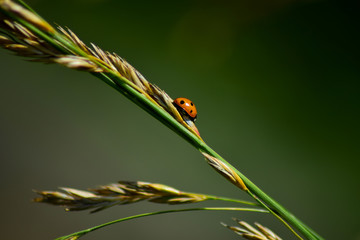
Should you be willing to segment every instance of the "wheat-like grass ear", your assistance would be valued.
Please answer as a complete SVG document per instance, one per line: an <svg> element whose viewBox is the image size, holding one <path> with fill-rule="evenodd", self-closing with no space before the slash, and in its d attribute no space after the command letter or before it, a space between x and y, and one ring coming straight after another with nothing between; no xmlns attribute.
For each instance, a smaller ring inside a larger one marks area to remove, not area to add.
<svg viewBox="0 0 360 240"><path fill-rule="evenodd" d="M246 222L237 219L233 219L238 223L239 226L231 226L224 223L220 223L224 226L241 236L245 239L252 240L282 240L281 238L268 228L265 227L258 223L254 223L257 228L257 229Z"/></svg>
<svg viewBox="0 0 360 240"><path fill-rule="evenodd" d="M141 201L147 201L155 203L175 205L199 202L216 199L212 196L202 194L185 192L163 184L138 181L120 181L116 183L101 186L97 188L93 188L86 191L65 187L59 188L63 191L33 191L41 196L36 198L32 201L62 206L68 211L76 211L92 209L92 212L97 212L116 205L122 205L134 203ZM242 201L244 203L251 204L246 202Z"/></svg>
<svg viewBox="0 0 360 240"><path fill-rule="evenodd" d="M286 209L265 193L244 175L206 144L200 136L195 124L188 124L174 106L171 98L160 88L150 83L133 67L117 55L102 50L93 43L91 48L86 46L72 31L62 29L58 31L38 15L23 4L23 6L9 0L0 0L0 27L1 31L0 46L13 52L18 55L27 57L33 60L48 63L58 63L70 68L88 72L102 80L148 112L187 141L202 153L208 154L207 160L217 171L256 200L289 228L296 236L300 237L287 223L295 227L308 239L323 239L318 234L298 219Z"/></svg>
<svg viewBox="0 0 360 240"><path fill-rule="evenodd" d="M144 76L126 61L115 53L111 53L103 50L94 44L91 44L92 48L85 45L76 34L69 29L65 30L63 27L58 27L60 33L83 52L84 56L77 55L73 52L74 55L65 54L47 43L43 41L34 34L28 29L16 22L6 19L2 19L0 25L10 34L17 37L13 39L1 35L0 42L0 46L13 52L20 56L29 57L33 61L37 61L47 63L57 63L69 68L84 71L96 73L106 73L110 71L126 80L129 85L142 94L148 99L159 107L163 109L173 117L177 121L201 139L195 124L188 124L181 115L173 103L173 99L164 91L155 85L147 81ZM31 17L37 19L32 21L37 23L42 22L34 15ZM30 18L31 12L26 12L26 19ZM21 12L19 9L14 12Z"/></svg>

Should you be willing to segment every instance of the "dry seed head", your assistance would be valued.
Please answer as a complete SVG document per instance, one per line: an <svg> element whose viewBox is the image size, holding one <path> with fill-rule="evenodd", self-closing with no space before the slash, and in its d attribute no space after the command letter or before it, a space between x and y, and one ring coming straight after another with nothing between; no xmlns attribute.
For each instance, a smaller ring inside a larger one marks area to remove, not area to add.
<svg viewBox="0 0 360 240"><path fill-rule="evenodd" d="M67 38L73 42L85 52L89 54L90 54L90 51L89 53L88 48L73 32L69 29L66 30L60 26L58 26L58 28L62 34L64 34Z"/></svg>
<svg viewBox="0 0 360 240"><path fill-rule="evenodd" d="M84 51L99 60L106 65L110 69L126 79L130 82L135 89L143 94L150 100L161 107L171 115L179 122L192 132L198 135L196 131L184 121L182 117L176 108L173 104L173 99L165 92L155 85L147 81L143 75L139 72L131 65L126 61L115 53L111 53L103 50L94 44L91 44L92 48L87 47L71 30L59 27L59 30L72 42Z"/></svg>
<svg viewBox="0 0 360 240"><path fill-rule="evenodd" d="M2 19L0 27L7 31L13 35L13 37L19 38L20 40L27 39L37 39L37 37L24 27L18 23L16 22L11 21L7 19Z"/></svg>
<svg viewBox="0 0 360 240"><path fill-rule="evenodd" d="M274 233L269 229L265 227L264 227L258 223L255 223L256 227L261 231L259 231L246 222L235 219L234 220L242 227L236 226L230 226L226 224L222 223L222 225L233 231L237 234L249 240L282 240L281 238Z"/></svg>
<svg viewBox="0 0 360 240"><path fill-rule="evenodd" d="M259 230L271 240L281 240L280 237L279 237L273 232L268 228L261 225L261 224L254 222L256 223L254 223Z"/></svg>
<svg viewBox="0 0 360 240"><path fill-rule="evenodd" d="M65 66L69 68L83 71L100 72L103 70L100 68L95 64L87 59L87 58L69 55L66 56L58 57L53 59L54 62Z"/></svg>
<svg viewBox="0 0 360 240"><path fill-rule="evenodd" d="M21 56L30 57L36 59L36 60L41 59L41 61L49 63L53 62L53 58L61 53L48 44L37 37L24 27L16 22L13 22L7 19L2 19L4 20L0 20L0 24L1 28L5 30L7 34L13 38L1 35L0 42L0 46L4 48L12 51Z"/></svg>
<svg viewBox="0 0 360 240"><path fill-rule="evenodd" d="M246 222L244 221L237 221L239 225L241 225L242 226L252 234L260 237L264 239L266 239L266 236L265 236L259 231Z"/></svg>
<svg viewBox="0 0 360 240"><path fill-rule="evenodd" d="M156 203L176 204L193 203L207 200L209 198L205 195L183 192L169 186L161 184L143 182L139 181L135 182L121 181L119 183L106 185L87 191L79 190L71 188L60 188L64 192L52 191L34 191L40 195L40 197L34 199L35 202L42 202L57 205L64 206L66 210L71 211L91 209L96 209L91 212L99 211L115 205L128 204L145 200Z"/></svg>
<svg viewBox="0 0 360 240"><path fill-rule="evenodd" d="M0 28L5 29L6 33L16 38L15 42L8 42L0 41L1 46L15 52L19 55L34 58L33 61L38 61L48 63L58 63L70 68L91 72L96 72L111 73L119 76L126 80L126 83L141 93L152 102L169 113L174 118L185 127L200 138L196 126L185 122L173 103L173 99L168 96L165 92L156 86L148 82L138 71L122 58L116 54L105 51L91 43L92 49L87 46L70 30L59 27L60 33L58 33L46 22L38 16L19 5L10 1L0 0L0 8L13 14L30 23L36 27L46 32L53 34L62 34L69 42L83 54L79 54L67 47L65 51L60 51L36 36L28 29L22 25L9 19L4 16L0 17ZM64 53L70 52L74 55L68 55ZM115 79L114 83L118 84ZM10 45L12 44L20 44L18 45Z"/></svg>
<svg viewBox="0 0 360 240"><path fill-rule="evenodd" d="M50 33L54 33L55 29L49 24L41 18L40 17L21 6L9 0L0 0L0 8L1 8L6 11L16 15L25 21L29 22L30 23L36 27Z"/></svg>
<svg viewBox="0 0 360 240"><path fill-rule="evenodd" d="M202 152L203 156L205 156L205 158L210 166L211 166L218 172L222 175L228 180L241 189L245 191L247 191L248 190L245 184L238 174L231 168L229 167L224 163L220 160L204 152Z"/></svg>

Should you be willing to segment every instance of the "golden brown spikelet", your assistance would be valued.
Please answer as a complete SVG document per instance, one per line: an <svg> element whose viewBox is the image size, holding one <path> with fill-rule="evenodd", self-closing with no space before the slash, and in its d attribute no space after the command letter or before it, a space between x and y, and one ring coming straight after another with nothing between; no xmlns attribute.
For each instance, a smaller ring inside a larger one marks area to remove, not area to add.
<svg viewBox="0 0 360 240"><path fill-rule="evenodd" d="M40 197L34 199L35 202L40 202L63 206L68 211L74 211L90 209L96 209L91 212L96 212L115 205L120 205L133 203L146 200L151 202L175 205L177 204L194 203L204 201L209 199L207 195L183 192L169 186L161 184L138 181L119 181L121 182L102 186L86 191L69 188L59 188L64 192L54 191L34 191L40 195Z"/></svg>
<svg viewBox="0 0 360 240"><path fill-rule="evenodd" d="M218 159L204 152L202 152L203 155L207 161L210 166L211 166L218 172L222 175L228 180L235 185L241 189L245 191L249 190L248 189L243 181L237 173L232 169L225 164L225 163Z"/></svg>
<svg viewBox="0 0 360 240"><path fill-rule="evenodd" d="M226 224L222 223L222 225L233 231L246 239L251 240L282 240L282 239L269 229L265 227L258 223L255 223L255 226L259 229L257 229L253 227L249 224L247 222L238 220L239 219L233 219L241 226L230 226Z"/></svg>
<svg viewBox="0 0 360 240"><path fill-rule="evenodd" d="M0 4L1 8L10 13L16 15L22 19L30 23L40 29L41 29L46 32L55 32L55 29L49 24L40 17L37 15L14 2L10 0L0 0Z"/></svg>

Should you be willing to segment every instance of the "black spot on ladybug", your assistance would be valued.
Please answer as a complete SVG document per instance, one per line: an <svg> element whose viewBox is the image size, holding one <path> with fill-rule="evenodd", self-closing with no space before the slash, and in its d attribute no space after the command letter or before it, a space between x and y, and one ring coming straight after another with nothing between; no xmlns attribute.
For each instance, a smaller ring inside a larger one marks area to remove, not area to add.
<svg viewBox="0 0 360 240"><path fill-rule="evenodd" d="M194 111L192 110L189 112L192 113Z"/></svg>
<svg viewBox="0 0 360 240"><path fill-rule="evenodd" d="M195 105L191 102L191 104L190 102L191 106Z"/></svg>
<svg viewBox="0 0 360 240"><path fill-rule="evenodd" d="M182 99L180 102L180 104L184 104L185 103Z"/></svg>

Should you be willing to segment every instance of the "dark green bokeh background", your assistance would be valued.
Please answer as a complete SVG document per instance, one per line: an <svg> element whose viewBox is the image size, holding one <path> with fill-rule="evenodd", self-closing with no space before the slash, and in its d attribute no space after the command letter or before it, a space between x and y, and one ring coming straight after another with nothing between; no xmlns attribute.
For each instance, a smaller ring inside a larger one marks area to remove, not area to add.
<svg viewBox="0 0 360 240"><path fill-rule="evenodd" d="M69 27L87 43L94 42L104 49L116 52L130 62L152 82L164 89L173 97L188 97L196 103L199 114L197 125L205 141L264 190L327 239L360 239L359 222L359 99L360 60L359 5L348 2L279 0L250 2L244 1L127 1L93 0L61 1L29 0L28 3L50 22ZM246 195L227 182L207 165L198 152L172 132L111 88L88 74L53 65L44 65L27 62L0 49L1 74L0 89L1 229L3 239L49 239L129 215L169 208L171 207L146 203L117 207L95 214L84 212L66 213L60 208L30 202L34 196L32 189L55 190L59 185L83 189L120 180L140 180L163 183L185 190L248 199ZM272 217L264 214L233 212L198 212L158 216L115 225L88 235L87 239L240 239L235 234L222 227L219 222L232 223L231 216L251 222L257 221L271 228L285 239L293 238L285 228ZM211 202L192 206L234 206L218 202Z"/></svg>

